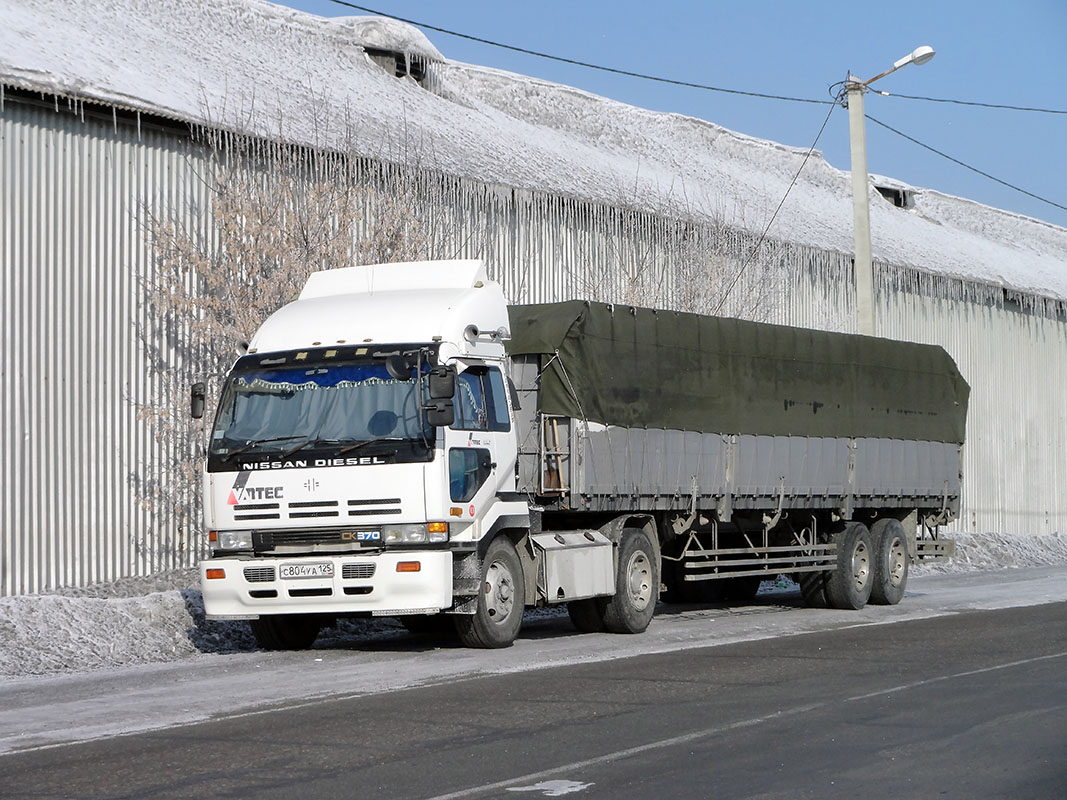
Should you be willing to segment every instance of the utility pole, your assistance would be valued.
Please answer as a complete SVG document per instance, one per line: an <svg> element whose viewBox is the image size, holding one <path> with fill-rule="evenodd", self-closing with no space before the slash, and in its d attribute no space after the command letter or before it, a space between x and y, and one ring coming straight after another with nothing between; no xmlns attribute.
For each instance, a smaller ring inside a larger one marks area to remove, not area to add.
<svg viewBox="0 0 1067 800"><path fill-rule="evenodd" d="M874 316L875 307L869 208L864 106L863 95L870 84L909 64L923 65L933 58L935 51L930 46L920 46L911 53L895 62L893 67L866 81L861 81L850 74L845 85L849 115L851 166L851 184L853 200L854 244L854 263L857 315L857 331L861 334L872 336L876 334Z"/></svg>

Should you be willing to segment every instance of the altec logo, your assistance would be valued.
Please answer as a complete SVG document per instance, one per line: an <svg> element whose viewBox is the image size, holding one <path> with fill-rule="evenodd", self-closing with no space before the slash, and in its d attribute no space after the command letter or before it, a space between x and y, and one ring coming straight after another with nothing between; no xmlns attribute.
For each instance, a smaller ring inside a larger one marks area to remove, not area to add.
<svg viewBox="0 0 1067 800"><path fill-rule="evenodd" d="M283 487L246 487L241 489L234 488L230 493L227 502L230 506L251 501L283 499Z"/></svg>
<svg viewBox="0 0 1067 800"><path fill-rule="evenodd" d="M265 500L283 499L283 487L278 486L270 487L250 487L246 485L250 476L250 472L241 472L235 481L227 500L227 505L237 505L252 501Z"/></svg>

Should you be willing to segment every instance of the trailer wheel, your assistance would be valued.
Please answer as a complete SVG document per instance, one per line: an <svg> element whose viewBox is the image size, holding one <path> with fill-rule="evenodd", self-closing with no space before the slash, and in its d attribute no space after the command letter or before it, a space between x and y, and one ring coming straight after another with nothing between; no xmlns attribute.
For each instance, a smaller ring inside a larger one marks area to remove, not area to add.
<svg viewBox="0 0 1067 800"><path fill-rule="evenodd" d="M569 616L576 629L584 633L593 633L605 631L605 624L597 598L570 601L567 605Z"/></svg>
<svg viewBox="0 0 1067 800"><path fill-rule="evenodd" d="M870 596L873 583L872 568L872 551L870 534L866 526L858 522L848 522L844 530L834 536L837 549L837 565L831 572L826 585L826 594L831 606L838 609L859 610L865 606Z"/></svg>
<svg viewBox="0 0 1067 800"><path fill-rule="evenodd" d="M829 573L825 571L800 573L797 577L803 598L807 606L813 608L828 608L830 604L825 591Z"/></svg>
<svg viewBox="0 0 1067 800"><path fill-rule="evenodd" d="M481 590L478 595L475 614L454 615L454 626L461 641L466 647L483 648L501 648L510 646L517 637L522 621L525 597L525 585L521 562L513 544L505 536L498 536L489 546L482 564Z"/></svg>
<svg viewBox="0 0 1067 800"><path fill-rule="evenodd" d="M762 579L758 576L742 576L740 577L725 579L724 591L726 600L737 602L748 602L753 600L757 595L762 583Z"/></svg>
<svg viewBox="0 0 1067 800"><path fill-rule="evenodd" d="M623 529L619 545L615 595L609 598L601 598L599 602L605 630L615 633L641 633L648 627L654 613L659 585L659 570L654 548L648 536L643 530L632 528Z"/></svg>
<svg viewBox="0 0 1067 800"><path fill-rule="evenodd" d="M900 522L894 519L881 519L874 523L871 529L873 560L873 580L870 598L871 603L883 605L894 605L900 602L906 589L909 565L905 531Z"/></svg>
<svg viewBox="0 0 1067 800"><path fill-rule="evenodd" d="M660 598L666 603L673 604L709 604L721 602L724 598L722 580L685 581L685 562L671 559L665 559L661 562L662 580L666 590Z"/></svg>
<svg viewBox="0 0 1067 800"><path fill-rule="evenodd" d="M249 620L249 625L257 642L264 650L304 650L311 647L318 635L322 626L321 620L316 615L289 615L266 615L254 620Z"/></svg>

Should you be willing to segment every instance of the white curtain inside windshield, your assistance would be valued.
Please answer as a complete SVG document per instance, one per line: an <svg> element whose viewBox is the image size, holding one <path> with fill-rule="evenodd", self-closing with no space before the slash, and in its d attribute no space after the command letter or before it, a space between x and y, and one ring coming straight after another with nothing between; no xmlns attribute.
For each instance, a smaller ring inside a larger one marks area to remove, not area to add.
<svg viewBox="0 0 1067 800"><path fill-rule="evenodd" d="M242 442L280 437L308 437L314 439L363 440L383 438L415 439L423 437L419 425L419 393L417 380L400 381L390 377L383 364L292 367L242 372L233 375L215 433L215 438Z"/></svg>

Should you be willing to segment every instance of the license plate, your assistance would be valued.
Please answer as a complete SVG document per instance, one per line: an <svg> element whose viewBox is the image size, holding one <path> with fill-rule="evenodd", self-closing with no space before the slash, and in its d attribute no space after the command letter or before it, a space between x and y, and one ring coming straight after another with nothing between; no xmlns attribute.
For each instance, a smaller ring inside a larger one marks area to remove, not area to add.
<svg viewBox="0 0 1067 800"><path fill-rule="evenodd" d="M334 574L333 562L323 562L321 563L299 563L285 564L281 565L279 573L282 579L327 578L332 578Z"/></svg>

